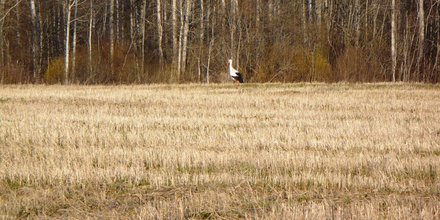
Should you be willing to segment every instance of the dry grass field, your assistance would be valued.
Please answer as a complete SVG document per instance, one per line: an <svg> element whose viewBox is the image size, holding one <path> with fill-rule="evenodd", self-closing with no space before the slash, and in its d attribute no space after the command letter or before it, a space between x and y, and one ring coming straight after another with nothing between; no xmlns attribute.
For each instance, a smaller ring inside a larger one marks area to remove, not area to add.
<svg viewBox="0 0 440 220"><path fill-rule="evenodd" d="M157 219L217 218L222 219L249 218L256 219L338 219L342 218L365 219L440 219L440 85L385 84L250 84L241 86L234 85L68 86L0 86L0 218L124 218Z"/></svg>

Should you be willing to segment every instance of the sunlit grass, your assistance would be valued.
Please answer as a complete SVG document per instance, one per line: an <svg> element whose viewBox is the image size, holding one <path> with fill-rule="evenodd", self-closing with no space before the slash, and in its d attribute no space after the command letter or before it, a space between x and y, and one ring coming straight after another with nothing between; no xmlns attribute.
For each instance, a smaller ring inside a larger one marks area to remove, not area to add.
<svg viewBox="0 0 440 220"><path fill-rule="evenodd" d="M0 217L81 217L198 218L323 218L440 218L440 87L435 85L381 84L296 84L194 85L112 86L0 86Z"/></svg>

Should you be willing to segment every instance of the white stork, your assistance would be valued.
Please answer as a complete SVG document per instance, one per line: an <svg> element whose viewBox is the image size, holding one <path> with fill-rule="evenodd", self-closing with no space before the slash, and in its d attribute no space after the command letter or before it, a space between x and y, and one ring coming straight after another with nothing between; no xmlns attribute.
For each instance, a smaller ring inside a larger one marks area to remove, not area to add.
<svg viewBox="0 0 440 220"><path fill-rule="evenodd" d="M238 83L242 83L244 82L243 79L242 75L235 69L232 66L232 59L229 59L229 74L232 78L234 80L240 82Z"/></svg>

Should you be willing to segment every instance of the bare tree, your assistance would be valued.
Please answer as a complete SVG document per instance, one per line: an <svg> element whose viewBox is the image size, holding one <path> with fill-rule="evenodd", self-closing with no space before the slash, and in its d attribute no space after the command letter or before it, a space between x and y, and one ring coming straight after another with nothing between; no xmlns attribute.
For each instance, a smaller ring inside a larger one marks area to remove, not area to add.
<svg viewBox="0 0 440 220"><path fill-rule="evenodd" d="M424 53L425 33L425 27L424 8L424 0L419 0L418 3L418 23L419 21L418 28L419 26L418 33L418 38L419 36L418 43L418 52L417 67L418 65L417 71L419 71L419 74L417 74L417 80L421 79L419 78L420 74L423 74L423 69Z"/></svg>
<svg viewBox="0 0 440 220"><path fill-rule="evenodd" d="M120 19L119 14L120 16L119 4L119 0L115 0L115 19L114 17L115 21L115 39L118 44L120 41Z"/></svg>
<svg viewBox="0 0 440 220"><path fill-rule="evenodd" d="M162 41L163 35L163 30L161 18L162 17L161 8L161 1L159 0L156 1L157 17L157 24L158 38L158 42L159 60L161 64L163 57Z"/></svg>
<svg viewBox="0 0 440 220"><path fill-rule="evenodd" d="M391 13L392 14L391 19L391 46L392 66L392 81L395 82L396 80L396 70L397 62L396 43L396 37L397 33L396 24L396 5L395 1L397 0L392 0L392 4Z"/></svg>
<svg viewBox="0 0 440 220"><path fill-rule="evenodd" d="M114 0L110 0L110 14L109 21L110 37L109 35L110 41L110 61L111 75L113 78L114 74L114 36Z"/></svg>
<svg viewBox="0 0 440 220"><path fill-rule="evenodd" d="M69 84L69 76L70 52L70 33L71 13L71 8L73 5L71 2L71 0L66 0L66 11L67 15L66 24L66 32L65 45L65 54L64 81L65 84Z"/></svg>
<svg viewBox="0 0 440 220"><path fill-rule="evenodd" d="M200 31L199 40L199 47L198 64L198 80L201 81L201 61L202 51L204 36L204 21L205 23L204 14L204 0L200 0L200 28L199 33Z"/></svg>
<svg viewBox="0 0 440 220"><path fill-rule="evenodd" d="M93 18L94 14L93 7L93 0L89 0L90 2L89 27L88 40L89 64L89 78L91 78L93 74L93 68L92 47L93 27L93 22L94 22Z"/></svg>
<svg viewBox="0 0 440 220"><path fill-rule="evenodd" d="M41 47L42 43L41 34L41 30L39 14L36 7L35 0L30 0L31 19L32 23L32 45L33 75L33 79L38 82L39 80L39 75L41 71Z"/></svg>
<svg viewBox="0 0 440 220"><path fill-rule="evenodd" d="M140 31L141 29L141 37L142 35L141 42L141 69L140 74L144 75L144 71L145 53L145 21L147 2L146 0L143 0L143 2L141 10L141 19L140 17L141 26ZM140 82L140 76L138 73L138 79Z"/></svg>
<svg viewBox="0 0 440 220"><path fill-rule="evenodd" d="M360 34L361 18L361 13L360 0L355 0L355 33L355 43L356 47L359 47Z"/></svg>
<svg viewBox="0 0 440 220"><path fill-rule="evenodd" d="M306 45L308 41L307 30L307 11L306 6L307 0L302 0L302 19L303 37L303 41L304 45Z"/></svg>
<svg viewBox="0 0 440 220"><path fill-rule="evenodd" d="M3 34L4 19L0 20L0 69L4 64L4 52L4 32ZM2 14L3 16L5 4L5 0L0 0L0 14ZM2 74L1 82L2 81L3 83L3 75L5 74ZM1 68L0 70L1 72Z"/></svg>
<svg viewBox="0 0 440 220"><path fill-rule="evenodd" d="M78 15L77 17L78 9L78 0L74 0L74 13L73 24L73 28L72 47L72 72L73 78L76 74L76 55L77 37L77 23Z"/></svg>
<svg viewBox="0 0 440 220"><path fill-rule="evenodd" d="M171 15L172 25L172 36L173 52L172 63L174 64L173 66L177 64L177 17L176 13L177 9L176 10L177 5L176 4L176 0L172 0L171 10L172 16Z"/></svg>

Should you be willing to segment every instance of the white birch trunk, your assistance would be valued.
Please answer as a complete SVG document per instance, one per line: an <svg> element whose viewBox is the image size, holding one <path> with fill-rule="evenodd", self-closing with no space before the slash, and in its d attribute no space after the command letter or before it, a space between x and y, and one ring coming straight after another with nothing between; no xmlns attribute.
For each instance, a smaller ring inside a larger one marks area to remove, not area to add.
<svg viewBox="0 0 440 220"><path fill-rule="evenodd" d="M311 23L313 19L313 13L312 0L306 0L307 2L307 14L308 18L307 19L309 23Z"/></svg>
<svg viewBox="0 0 440 220"><path fill-rule="evenodd" d="M144 70L145 52L145 21L147 1L145 0L143 0L143 3L141 11L141 20L140 18L141 26L141 37L142 35L141 42L141 69L140 74L144 75ZM138 80L140 81L141 79L139 75L138 76Z"/></svg>
<svg viewBox="0 0 440 220"><path fill-rule="evenodd" d="M90 9L89 26L88 40L89 64L89 72L90 78L93 74L93 63L92 52L92 48L93 24L93 0L90 0Z"/></svg>
<svg viewBox="0 0 440 220"><path fill-rule="evenodd" d="M188 41L189 23L189 17L191 16L191 12L192 0L187 0L186 3L186 9L184 21L184 27L182 51L182 60L181 62L182 66L181 70L184 71L186 70L186 63L187 55Z"/></svg>
<svg viewBox="0 0 440 220"><path fill-rule="evenodd" d="M202 50L204 38L204 21L205 23L204 14L204 0L200 0L200 23L199 48L198 68L199 72L198 73L198 79L200 83L201 81L201 64L200 57L202 56L203 50Z"/></svg>
<svg viewBox="0 0 440 220"><path fill-rule="evenodd" d="M211 57L212 49L214 45L214 36L212 36L211 43L210 41L208 52L208 59L207 63L206 76L206 83L209 84L209 77L210 65Z"/></svg>
<svg viewBox="0 0 440 220"><path fill-rule="evenodd" d="M35 0L30 0L31 17L32 25L32 47L33 67L33 79L37 81L39 80L40 66L40 61L41 57L39 56L40 54L41 46L42 42L40 38L41 36L40 23L38 15L36 9Z"/></svg>
<svg viewBox="0 0 440 220"><path fill-rule="evenodd" d="M161 17L161 1L159 0L156 1L157 5L156 4L157 12L157 21L158 39L158 45L159 59L160 63L162 62L163 54L162 44L163 32Z"/></svg>
<svg viewBox="0 0 440 220"><path fill-rule="evenodd" d="M172 37L173 49L173 53L172 62L174 67L177 63L177 49L178 51L177 44L177 18L176 14L177 8L176 10L177 5L176 4L176 0L172 0L171 10L172 30Z"/></svg>
<svg viewBox="0 0 440 220"><path fill-rule="evenodd" d="M134 10L135 12L134 0L130 0L130 4L131 8L130 13L130 38L131 42L134 42L135 38L134 40L135 26L135 21Z"/></svg>
<svg viewBox="0 0 440 220"><path fill-rule="evenodd" d="M64 82L65 84L69 84L69 64L70 62L69 58L70 52L70 31L71 13L71 7L70 0L67 0L66 7L67 18L66 21L66 28L65 51L65 65Z"/></svg>
<svg viewBox="0 0 440 220"><path fill-rule="evenodd" d="M184 18L183 8L182 1L179 1L180 17L180 22L179 39L178 46L177 65L177 80L179 81L180 79L182 63L182 49L183 43Z"/></svg>
<svg viewBox="0 0 440 220"><path fill-rule="evenodd" d="M200 39L199 43L200 45L200 49L203 45L204 35L204 21L205 23L204 14L204 0L200 0L200 36L199 34Z"/></svg>
<svg viewBox="0 0 440 220"><path fill-rule="evenodd" d="M77 18L78 4L78 0L74 0L74 17L73 28L72 47L72 77L74 78L76 74L76 53L77 35Z"/></svg>

